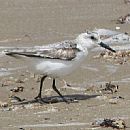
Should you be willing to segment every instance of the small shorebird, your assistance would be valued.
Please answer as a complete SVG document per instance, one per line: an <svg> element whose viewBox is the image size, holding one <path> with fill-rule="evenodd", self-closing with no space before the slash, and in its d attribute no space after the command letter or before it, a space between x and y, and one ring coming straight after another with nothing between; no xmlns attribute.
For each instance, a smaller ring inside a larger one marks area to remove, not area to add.
<svg viewBox="0 0 130 130"><path fill-rule="evenodd" d="M16 57L21 57L23 58L28 57L29 63L29 67L31 66L36 73L44 75L43 76L41 79L40 85L40 89L37 97L35 97L35 99L41 102L49 103L43 99L41 94L42 92L42 88L45 78L50 77L53 79L52 87L59 95L63 100L64 101L68 103L69 101L60 93L56 87L55 80L56 78L69 74L73 71L79 66L80 66L82 61L84 61L86 56L88 55L88 51L94 47L94 46L98 46L98 45L107 49L113 52L115 52L115 50L114 50L107 45L102 42L101 43L100 36L95 32L85 32L87 33L82 33L74 40L68 40L52 44L45 46L39 46L20 48L16 47L4 50L3 53L9 56Z"/></svg>

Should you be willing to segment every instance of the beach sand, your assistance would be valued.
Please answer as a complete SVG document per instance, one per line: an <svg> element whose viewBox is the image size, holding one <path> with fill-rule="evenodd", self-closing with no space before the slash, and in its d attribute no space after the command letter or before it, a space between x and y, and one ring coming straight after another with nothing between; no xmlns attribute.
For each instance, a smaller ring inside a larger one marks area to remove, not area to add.
<svg viewBox="0 0 130 130"><path fill-rule="evenodd" d="M122 65L117 65L111 62L100 59L93 59L92 57L100 52L91 52L84 63L74 72L70 75L63 78L79 90L73 90L70 88L63 88L64 84L57 80L57 86L64 95L70 95L73 97L78 99L78 103L73 103L67 104L63 102L39 105L39 103L33 103L13 106L15 109L1 108L0 113L0 129L3 130L59 130L82 130L93 129L91 124L95 119L104 118L120 118L125 120L127 126L130 127L130 91L129 80L130 76L129 61ZM121 16L123 16L129 13L130 5L126 5L123 0L36 0L5 0L7 1L0 0L0 46L24 46L43 45L64 40L74 39L79 34L87 30L92 30L96 28L103 28L115 30L116 26L120 27L120 32L126 32L130 33L130 24L116 24L116 20ZM11 95L10 89L20 86L24 87L23 92L14 93L15 95L31 102L37 94L39 89L39 82L36 81L36 77L33 76L33 72L29 73L27 68L23 70L17 70L15 74L0 77L1 83L0 92L0 102L8 102L9 95ZM114 85L119 85L119 89L117 93L101 96L101 92L87 91L87 88L93 85L104 84L111 81ZM24 61L17 60L7 57L0 57L0 64L1 68L8 67L24 67ZM52 96L56 95L55 91L51 91L51 81L49 78L45 83L43 95ZM125 98L120 100L115 104L109 103L109 99L115 96L119 97L120 96ZM18 83L17 79L24 80L24 83ZM108 130L112 128L102 128ZM96 129L101 129L100 127Z"/></svg>

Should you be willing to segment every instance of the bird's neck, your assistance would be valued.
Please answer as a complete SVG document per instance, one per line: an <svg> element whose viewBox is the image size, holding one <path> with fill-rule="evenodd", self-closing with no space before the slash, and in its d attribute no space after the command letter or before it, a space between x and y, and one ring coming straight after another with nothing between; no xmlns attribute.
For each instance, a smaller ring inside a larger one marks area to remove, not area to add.
<svg viewBox="0 0 130 130"><path fill-rule="evenodd" d="M85 52L89 52L87 51L90 50L93 48L93 44L91 40L88 39L87 43L84 39L78 38L76 39L77 45L77 47L81 50Z"/></svg>

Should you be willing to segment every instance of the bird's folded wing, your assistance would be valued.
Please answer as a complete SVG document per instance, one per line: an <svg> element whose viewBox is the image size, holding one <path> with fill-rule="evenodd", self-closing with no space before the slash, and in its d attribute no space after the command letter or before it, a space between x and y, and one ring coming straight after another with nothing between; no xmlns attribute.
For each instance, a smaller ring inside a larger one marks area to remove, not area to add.
<svg viewBox="0 0 130 130"><path fill-rule="evenodd" d="M68 45L64 43L63 43L61 44L60 44L56 46L52 46L48 47L50 46L44 48L44 47L33 48L29 49L30 48L24 49L18 49L6 50L5 54L8 55L12 56L15 55L23 55L29 57L36 57L43 58L56 59L67 60L71 60L75 58L77 54L77 52L81 51L78 48L77 49L75 44L68 44Z"/></svg>

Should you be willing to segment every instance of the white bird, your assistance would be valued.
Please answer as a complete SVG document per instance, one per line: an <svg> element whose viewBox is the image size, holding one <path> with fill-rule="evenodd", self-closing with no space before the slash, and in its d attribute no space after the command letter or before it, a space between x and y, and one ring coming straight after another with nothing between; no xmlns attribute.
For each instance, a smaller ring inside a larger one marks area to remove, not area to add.
<svg viewBox="0 0 130 130"><path fill-rule="evenodd" d="M32 67L34 72L40 74L44 75L43 76L41 79L40 85L40 89L37 97L35 97L36 100L48 103L48 102L43 99L42 98L42 94L41 96L43 83L45 79L45 78L50 77L53 79L52 87L59 95L63 100L64 101L68 103L69 101L60 93L56 87L55 83L55 79L62 76L67 75L74 71L77 67L81 65L81 63L86 59L84 58L88 55L88 51L92 49L94 46L98 46L99 45L113 52L115 52L115 50L114 50L107 45L102 42L101 43L100 36L95 32L85 32L87 33L82 33L74 40L68 40L52 44L45 46L40 46L17 48L13 47L9 49L9 48L3 51L3 53L9 56L16 57L18 57L17 58L22 56L23 58L28 57L29 63L29 67Z"/></svg>

